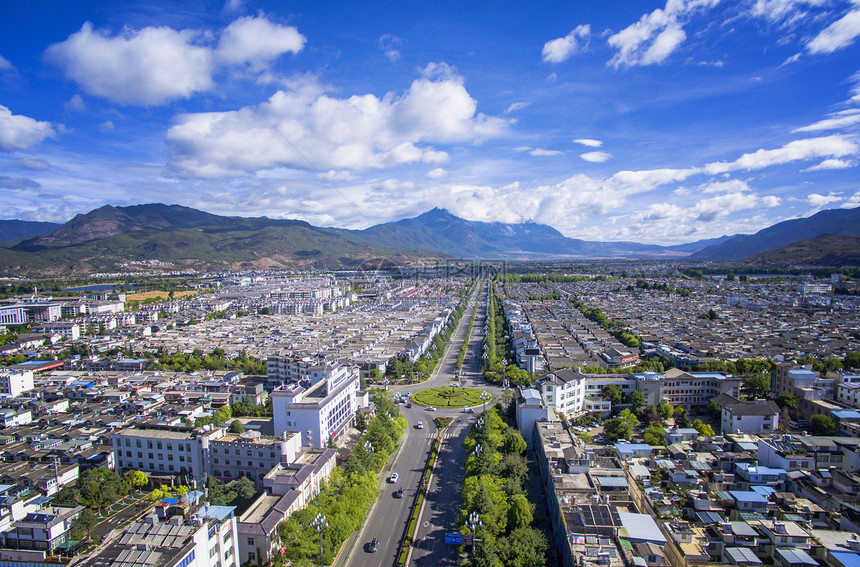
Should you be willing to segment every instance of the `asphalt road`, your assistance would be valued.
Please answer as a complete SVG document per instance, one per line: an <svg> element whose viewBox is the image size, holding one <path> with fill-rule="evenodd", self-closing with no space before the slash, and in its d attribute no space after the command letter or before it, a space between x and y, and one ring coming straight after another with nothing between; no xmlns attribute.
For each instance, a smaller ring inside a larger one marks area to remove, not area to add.
<svg viewBox="0 0 860 567"><path fill-rule="evenodd" d="M463 478L462 464L465 459L461 445L470 424L476 415L458 410L441 409L433 413L416 404L412 408L400 405L401 414L407 419L409 426L393 459L386 468L381 483L381 491L343 565L349 567L392 566L396 561L400 542L405 534L411 506L414 501L419 482L437 431L433 419L442 416L458 418L444 433L435 475L428 491L424 513L419 520L419 538L425 539L413 552L412 564L429 565L455 564L456 548L451 545L449 550L444 543L444 532L456 531ZM478 309L460 382L465 386L479 387L497 395L501 389L484 383L480 370L480 360L486 296L486 283L481 282L458 326L445 353L429 379L423 383L389 388L395 393L411 393L427 388L448 385L453 381L456 362L474 307ZM368 545L373 538L379 539L377 552L370 552ZM392 495L400 487L404 488L403 499L397 499ZM388 482L391 472L397 472L399 476L397 483ZM423 421L424 429L416 429L417 421Z"/></svg>

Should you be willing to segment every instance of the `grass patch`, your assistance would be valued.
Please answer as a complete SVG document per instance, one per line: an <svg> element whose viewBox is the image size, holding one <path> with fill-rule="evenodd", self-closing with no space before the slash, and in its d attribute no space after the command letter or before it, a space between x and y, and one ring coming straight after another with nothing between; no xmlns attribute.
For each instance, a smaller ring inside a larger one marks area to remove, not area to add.
<svg viewBox="0 0 860 567"><path fill-rule="evenodd" d="M414 393L411 398L413 402L426 406L432 406L442 408L463 408L463 407L480 405L482 402L481 398L482 390L475 388L445 386L447 387L433 388L427 389Z"/></svg>

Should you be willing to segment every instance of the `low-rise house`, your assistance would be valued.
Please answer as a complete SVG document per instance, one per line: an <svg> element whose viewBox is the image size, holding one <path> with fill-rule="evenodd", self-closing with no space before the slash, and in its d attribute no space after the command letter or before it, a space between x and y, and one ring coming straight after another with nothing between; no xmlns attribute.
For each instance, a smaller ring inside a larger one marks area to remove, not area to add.
<svg viewBox="0 0 860 567"><path fill-rule="evenodd" d="M771 433L778 429L780 409L775 402L768 400L741 401L727 394L721 394L713 400L721 409L721 432L726 433L744 433L748 434Z"/></svg>

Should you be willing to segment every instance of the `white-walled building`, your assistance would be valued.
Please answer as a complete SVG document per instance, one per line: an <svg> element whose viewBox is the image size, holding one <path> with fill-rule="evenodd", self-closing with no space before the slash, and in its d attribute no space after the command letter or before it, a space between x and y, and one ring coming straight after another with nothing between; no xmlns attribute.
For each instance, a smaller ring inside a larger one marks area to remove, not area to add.
<svg viewBox="0 0 860 567"><path fill-rule="evenodd" d="M517 388L516 407L516 420L518 429L527 443L528 448L532 446L534 434L535 422L549 418L549 412L546 406L543 402L540 392L532 388Z"/></svg>
<svg viewBox="0 0 860 567"><path fill-rule="evenodd" d="M768 400L740 401L726 394L722 394L714 399L715 403L721 407L721 433L749 434L772 433L778 428L780 411L775 402Z"/></svg>
<svg viewBox="0 0 860 567"><path fill-rule="evenodd" d="M359 376L357 368L337 364L311 369L311 385L292 384L276 389L272 392L275 435L279 436L286 432L299 432L302 436L302 445L320 448L326 446L329 440L337 437L354 418L357 407L356 397L359 387Z"/></svg>
<svg viewBox="0 0 860 567"><path fill-rule="evenodd" d="M187 474L191 479L202 480L204 474L214 476L226 482L245 476L254 482L259 490L263 490L263 477L279 464L293 462L301 451L300 436L296 433L285 433L278 438L262 436L258 431L248 431L241 434L227 434L224 428L210 428L206 426L200 430L188 431L174 431L163 429L145 429L131 428L118 431L113 434L114 457L117 468L123 470L137 470L159 474Z"/></svg>
<svg viewBox="0 0 860 567"><path fill-rule="evenodd" d="M570 416L582 411L585 407L585 389L587 376L571 369L562 369L542 376L533 384L540 392L547 407L559 414Z"/></svg>
<svg viewBox="0 0 860 567"><path fill-rule="evenodd" d="M7 368L5 369L0 369L0 396L13 397L19 396L23 393L30 391L34 389L34 374L32 370L23 370Z"/></svg>
<svg viewBox="0 0 860 567"><path fill-rule="evenodd" d="M198 492L189 492L179 504L160 503L156 505L156 511L134 522L124 529L111 532L109 536L112 540L99 546L93 554L83 557L74 567L98 567L121 564L127 567L236 567L240 565L238 547L237 523L232 506L213 506L195 501L189 504L184 502L189 495L196 499L203 496Z"/></svg>
<svg viewBox="0 0 860 567"><path fill-rule="evenodd" d="M72 322L55 321L36 326L32 330L33 333L51 334L58 334L68 340L76 340L80 338L81 334L80 324Z"/></svg>

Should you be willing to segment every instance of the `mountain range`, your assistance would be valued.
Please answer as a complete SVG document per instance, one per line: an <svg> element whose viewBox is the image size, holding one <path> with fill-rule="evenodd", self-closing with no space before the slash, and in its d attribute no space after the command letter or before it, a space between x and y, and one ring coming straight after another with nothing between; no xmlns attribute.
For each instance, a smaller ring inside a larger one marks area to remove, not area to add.
<svg viewBox="0 0 860 567"><path fill-rule="evenodd" d="M774 225L753 235L736 235L673 246L648 245L631 242L601 242L568 238L550 226L530 222L513 224L464 220L443 209L434 209L416 217L372 226L363 230L316 227L304 221L220 216L186 207L161 203L120 207L106 205L84 214L79 214L65 224L33 223L27 228L18 221L0 221L0 235L16 235L0 246L0 273L23 272L45 275L115 271L133 262L159 261L177 269L220 270L224 269L347 268L390 262L397 264L420 264L448 257L477 259L644 258L715 260L736 260L826 234L838 236L860 236L860 208L823 211L806 219L796 219ZM839 241L842 258L852 258L851 247L857 245L852 239ZM823 241L804 251L820 250L831 241Z"/></svg>

